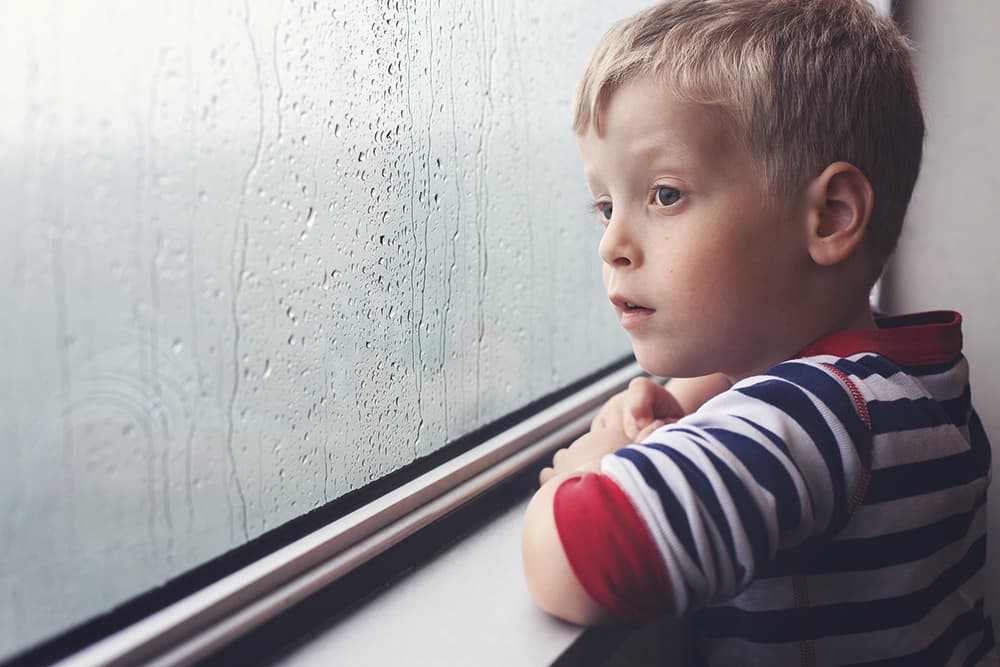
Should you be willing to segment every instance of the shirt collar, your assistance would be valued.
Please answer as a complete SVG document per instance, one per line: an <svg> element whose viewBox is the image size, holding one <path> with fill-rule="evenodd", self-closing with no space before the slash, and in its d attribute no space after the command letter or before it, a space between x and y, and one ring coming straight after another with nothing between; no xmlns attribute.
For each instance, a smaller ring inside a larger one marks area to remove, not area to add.
<svg viewBox="0 0 1000 667"><path fill-rule="evenodd" d="M903 366L918 366L951 363L962 351L961 314L951 311L932 311L921 313L875 318L877 329L865 330L852 330L837 332L824 337L807 346L798 356L803 357L828 354L843 357L863 352L877 353Z"/></svg>

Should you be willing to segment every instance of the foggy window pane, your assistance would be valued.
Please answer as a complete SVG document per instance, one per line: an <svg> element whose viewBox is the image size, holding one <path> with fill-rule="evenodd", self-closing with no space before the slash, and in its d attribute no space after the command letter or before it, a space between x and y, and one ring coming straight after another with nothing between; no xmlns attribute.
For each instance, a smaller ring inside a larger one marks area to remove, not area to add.
<svg viewBox="0 0 1000 667"><path fill-rule="evenodd" d="M647 3L581 0L277 2L130 2L72 3L40 0L0 5L0 313L0 348L7 359L0 383L0 659L22 650L402 466L630 352L604 300L597 247L601 227L591 214L570 124L572 87L595 40L611 21Z"/></svg>

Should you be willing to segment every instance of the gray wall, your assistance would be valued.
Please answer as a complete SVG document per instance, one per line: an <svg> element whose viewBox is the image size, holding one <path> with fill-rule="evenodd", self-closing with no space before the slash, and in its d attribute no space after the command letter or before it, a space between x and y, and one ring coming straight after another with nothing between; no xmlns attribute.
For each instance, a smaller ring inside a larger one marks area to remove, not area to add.
<svg viewBox="0 0 1000 667"><path fill-rule="evenodd" d="M989 592L995 615L1000 609L1000 372L1000 204L1000 39L996 38L1000 20L1000 5L993 0L965 0L953 3L921 1L904 3L905 17L918 49L916 61L928 131L924 162L898 250L885 281L883 304L891 312L944 308L956 309L963 314L966 351L971 363L973 401L993 442L994 481L988 510L991 516Z"/></svg>

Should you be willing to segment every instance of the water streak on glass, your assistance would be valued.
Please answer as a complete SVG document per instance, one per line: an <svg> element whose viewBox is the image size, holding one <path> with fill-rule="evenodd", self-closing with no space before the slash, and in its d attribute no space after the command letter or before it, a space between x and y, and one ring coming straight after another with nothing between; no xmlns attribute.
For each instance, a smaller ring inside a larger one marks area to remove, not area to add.
<svg viewBox="0 0 1000 667"><path fill-rule="evenodd" d="M570 125L570 92L588 51L605 26L643 2L491 0L356 0L344 3L269 1L63 3L38 1L0 4L0 271L0 347L9 357L0 385L0 659L86 620L422 456L618 358L629 349L603 300L596 246L601 227L584 212L587 199Z"/></svg>

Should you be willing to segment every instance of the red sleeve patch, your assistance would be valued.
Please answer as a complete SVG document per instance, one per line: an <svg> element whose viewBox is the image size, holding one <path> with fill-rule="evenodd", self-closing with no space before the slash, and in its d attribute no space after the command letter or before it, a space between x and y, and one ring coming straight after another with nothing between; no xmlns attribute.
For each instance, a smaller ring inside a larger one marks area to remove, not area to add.
<svg viewBox="0 0 1000 667"><path fill-rule="evenodd" d="M584 590L601 606L620 618L639 621L648 620L672 610L673 597L662 559L648 529L623 491L608 476L591 473L564 481L556 491L554 498L554 514L557 531L569 564Z"/></svg>

